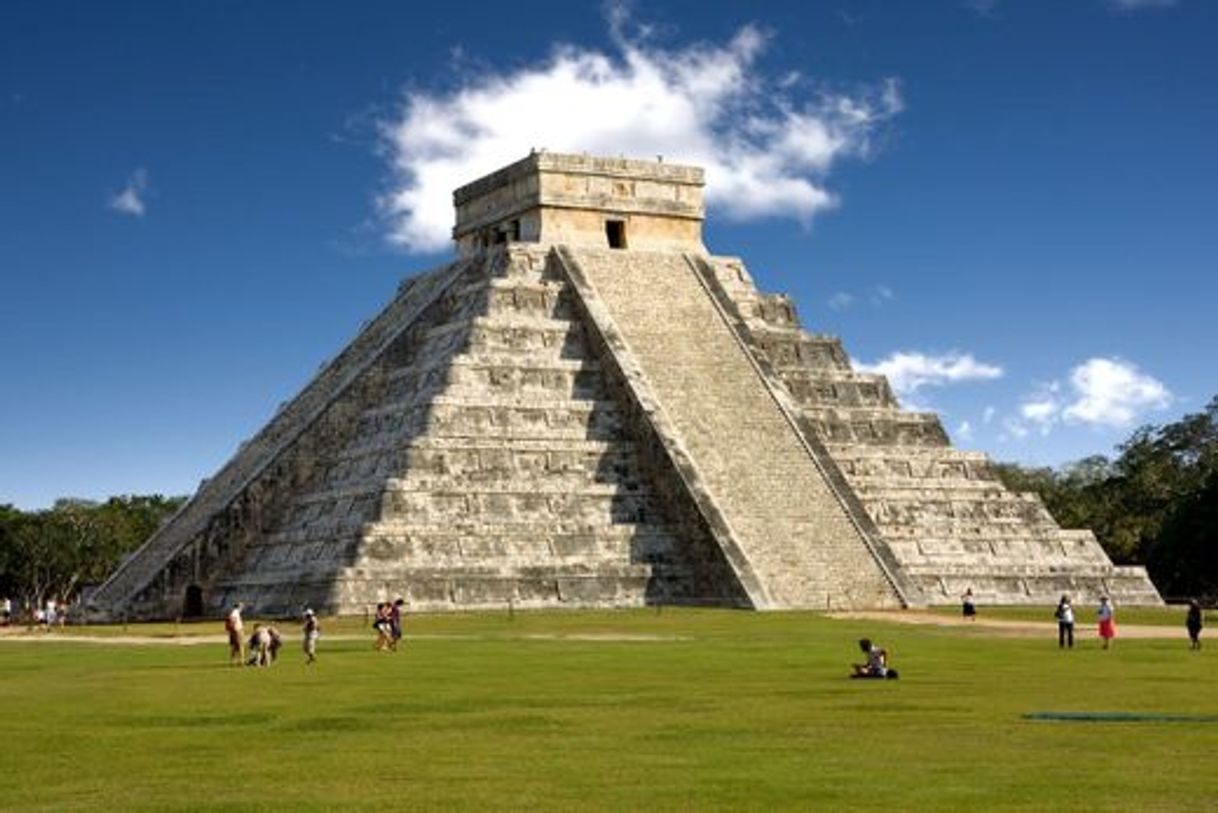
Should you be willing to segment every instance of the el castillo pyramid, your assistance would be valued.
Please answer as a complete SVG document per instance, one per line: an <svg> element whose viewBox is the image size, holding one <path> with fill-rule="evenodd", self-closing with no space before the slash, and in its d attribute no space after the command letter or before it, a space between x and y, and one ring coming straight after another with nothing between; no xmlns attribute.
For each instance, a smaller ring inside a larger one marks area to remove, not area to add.
<svg viewBox="0 0 1218 813"><path fill-rule="evenodd" d="M903 411L882 376L855 372L838 338L805 332L788 297L758 291L740 259L708 254L701 241L703 172L690 166L539 152L455 191L455 262L406 280L386 308L91 596L98 618L199 616L243 600L261 614L295 614L302 606L348 614L400 594L416 609L500 607L599 607L670 603L756 608L878 608L954 603L968 587L981 602L1052 604L1063 592L1084 600L1106 592L1123 604L1162 601L1142 568L1114 566L1088 530L1061 530L1036 496L1010 492L995 478L983 454L954 450L935 414Z"/></svg>

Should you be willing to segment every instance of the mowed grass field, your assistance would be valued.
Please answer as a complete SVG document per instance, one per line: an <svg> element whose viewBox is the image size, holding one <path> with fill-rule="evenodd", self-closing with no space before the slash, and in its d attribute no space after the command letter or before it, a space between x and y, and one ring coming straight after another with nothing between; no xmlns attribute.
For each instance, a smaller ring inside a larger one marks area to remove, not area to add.
<svg viewBox="0 0 1218 813"><path fill-rule="evenodd" d="M1218 637L1201 653L1189 652L1184 638L1120 641L1106 653L1091 639L1064 653L1048 637L998 637L985 628L958 629L834 619L805 614L667 609L656 611L410 616L403 650L391 655L374 653L358 620L325 623L318 665L305 667L294 625L279 664L267 669L229 667L226 646L0 641L0 809L27 810L116 809L196 810L465 809L594 810L837 809L899 810L1198 810L1218 808L1218 722L1040 722L1022 716L1039 711L1143 712L1218 716ZM863 634L888 647L901 681L854 681L845 678ZM219 623L183 631L219 633Z"/></svg>

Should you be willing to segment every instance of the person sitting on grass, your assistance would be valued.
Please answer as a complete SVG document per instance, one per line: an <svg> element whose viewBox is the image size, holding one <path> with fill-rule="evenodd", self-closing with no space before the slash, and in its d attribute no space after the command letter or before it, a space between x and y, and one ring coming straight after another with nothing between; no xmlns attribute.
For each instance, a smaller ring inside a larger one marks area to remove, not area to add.
<svg viewBox="0 0 1218 813"><path fill-rule="evenodd" d="M859 639L859 648L867 657L867 662L860 664L852 664L852 678L884 678L895 679L899 676L896 670L889 668L887 660L887 651L872 642L869 638Z"/></svg>

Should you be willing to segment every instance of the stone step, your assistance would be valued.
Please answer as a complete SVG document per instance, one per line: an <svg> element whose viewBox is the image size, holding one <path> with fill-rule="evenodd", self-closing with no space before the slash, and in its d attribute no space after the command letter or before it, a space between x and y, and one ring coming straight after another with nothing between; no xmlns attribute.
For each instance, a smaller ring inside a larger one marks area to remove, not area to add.
<svg viewBox="0 0 1218 813"><path fill-rule="evenodd" d="M554 358L510 358L464 355L420 367L403 368L390 375L386 394L391 403L403 406L424 404L439 394L452 398L467 398L473 400L536 396L579 399L596 398L603 388L600 368L595 362Z"/></svg>
<svg viewBox="0 0 1218 813"><path fill-rule="evenodd" d="M999 481L972 479L961 477L903 477L887 474L875 476L853 474L849 475L849 481L861 498L866 500L881 499L901 500L906 499L939 499L959 493L961 499L1026 499L1025 492L1013 492L1006 489Z"/></svg>
<svg viewBox="0 0 1218 813"><path fill-rule="evenodd" d="M753 329L753 338L771 363L781 371L787 368L796 367L804 369L832 369L847 371L851 369L848 357L842 347L840 340L835 337L813 335L801 330L769 329Z"/></svg>
<svg viewBox="0 0 1218 813"><path fill-rule="evenodd" d="M783 382L798 402L805 407L843 407L897 409L899 406L886 381L882 376L855 373L847 370L831 369L812 371L801 369L784 369L780 373Z"/></svg>
<svg viewBox="0 0 1218 813"><path fill-rule="evenodd" d="M426 521L469 520L543 522L561 517L568 520L594 524L637 523L661 519L661 509L650 495L621 493L610 487L602 493L555 493L491 492L487 491L445 494L429 492L387 492L383 498L381 516L386 517L412 517Z"/></svg>
<svg viewBox="0 0 1218 813"><path fill-rule="evenodd" d="M941 565L949 562L986 564L996 562L1016 563L1033 567L1045 567L1064 563L1089 562L1110 566L1107 557L1095 549L1079 549L1050 540L1022 539L987 540L945 540L923 539L916 542L889 542L907 566Z"/></svg>
<svg viewBox="0 0 1218 813"><path fill-rule="evenodd" d="M882 446L907 446L946 447L949 443L946 433L935 416L929 414L897 412L882 410L860 409L857 416L842 415L843 410L828 410L817 408L803 408L802 413L812 424L819 437L829 444L866 444Z"/></svg>
<svg viewBox="0 0 1218 813"><path fill-rule="evenodd" d="M1040 502L1023 499L1013 494L1009 500L943 500L919 499L874 501L864 497L863 502L872 518L882 526L898 525L919 526L925 527L925 523L944 520L995 521L1009 520L1053 523L1052 517Z"/></svg>
<svg viewBox="0 0 1218 813"><path fill-rule="evenodd" d="M537 448L515 449L498 447L454 449L405 448L356 456L348 455L328 468L321 479L330 488L360 484L371 478L387 479L392 476L446 478L437 482L446 486L467 482L495 482L520 478L528 481L542 477L552 481L569 477L574 484L590 481L609 483L635 482L638 468L633 446L616 448L606 443L607 448L593 451Z"/></svg>
<svg viewBox="0 0 1218 813"><path fill-rule="evenodd" d="M623 421L615 403L607 400L574 400L539 398L513 404L490 401L472 402L468 399L452 399L438 395L429 406L407 406L391 404L365 412L355 434L358 439L350 448L405 442L424 433L442 437L535 438L613 440L623 435Z"/></svg>
<svg viewBox="0 0 1218 813"><path fill-rule="evenodd" d="M659 436L686 457L694 498L714 508L721 533L717 538L753 601L763 607L825 606L825 596L849 594L851 602L896 605L901 600L849 511L824 478L822 470L756 367L753 359L712 298L694 267L698 260L675 253L562 248L561 254L599 331L616 347L636 397L644 404L663 405L652 413Z"/></svg>
<svg viewBox="0 0 1218 813"><path fill-rule="evenodd" d="M1016 538L1055 540L1060 538L1061 530L1055 523L1049 522L1030 524L1019 518L992 518L983 523L963 520L954 521L938 518L917 523L891 523L880 526L885 536L892 543L912 539L969 539L982 540Z"/></svg>
<svg viewBox="0 0 1218 813"><path fill-rule="evenodd" d="M461 303L461 313L472 316L505 313L520 313L559 319L572 319L575 315L571 307L570 294L564 283L547 281L539 282L510 278L492 278L467 285L452 292L453 300Z"/></svg>
<svg viewBox="0 0 1218 813"><path fill-rule="evenodd" d="M370 520L342 536L325 535L316 527L281 528L266 536L266 545L327 545L332 551L346 544L354 544L365 538L380 536L434 538L518 538L522 539L593 538L611 546L627 545L636 540L649 545L648 540L671 537L680 531L658 519L654 522L622 523L589 522L573 517L548 520L543 522L501 519L497 518L491 521L475 521L474 517L451 521L428 521L428 517L398 517L390 516Z"/></svg>

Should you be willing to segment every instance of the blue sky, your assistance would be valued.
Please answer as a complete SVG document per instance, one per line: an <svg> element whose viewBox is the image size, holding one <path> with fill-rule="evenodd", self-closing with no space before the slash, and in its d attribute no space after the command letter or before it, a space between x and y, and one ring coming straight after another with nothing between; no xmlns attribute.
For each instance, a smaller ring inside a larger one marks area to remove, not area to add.
<svg viewBox="0 0 1218 813"><path fill-rule="evenodd" d="M10 1L0 5L0 301L0 501L34 509L63 496L189 492L227 458L389 299L401 278L446 261L435 219L446 217L448 176L480 174L536 145L709 163L707 244L713 252L742 255L762 287L794 295L808 329L841 335L856 361L892 373L907 403L938 410L957 444L1025 463L1058 463L1112 450L1139 423L1163 423L1201 408L1218 390L1212 313L1218 302L1215 133L1218 129L1218 5L1197 0L733 3L655 2L630 8L525 1L514 5L363 3L75 3Z"/></svg>

